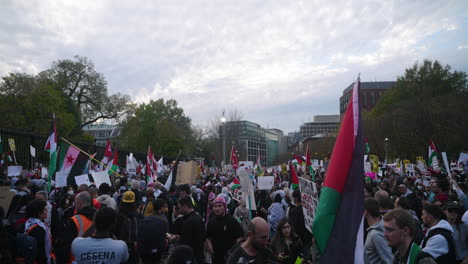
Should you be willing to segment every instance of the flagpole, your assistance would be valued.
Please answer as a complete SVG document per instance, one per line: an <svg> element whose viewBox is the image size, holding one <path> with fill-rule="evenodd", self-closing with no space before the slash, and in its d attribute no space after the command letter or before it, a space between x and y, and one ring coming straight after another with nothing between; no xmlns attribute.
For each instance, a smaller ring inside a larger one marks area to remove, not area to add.
<svg viewBox="0 0 468 264"><path fill-rule="evenodd" d="M86 155L93 160L97 162L113 173L120 177L124 177L122 176L110 168L106 165L101 162L93 157L93 156L87 153L78 147L62 137L61 138L61 139L70 145L74 147L84 154Z"/></svg>

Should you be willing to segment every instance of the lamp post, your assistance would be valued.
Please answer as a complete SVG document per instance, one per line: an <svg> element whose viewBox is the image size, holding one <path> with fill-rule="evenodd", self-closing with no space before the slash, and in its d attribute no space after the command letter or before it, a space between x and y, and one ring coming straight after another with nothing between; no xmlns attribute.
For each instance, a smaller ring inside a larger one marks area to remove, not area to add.
<svg viewBox="0 0 468 264"><path fill-rule="evenodd" d="M388 142L389 140L386 136L384 144L385 154L385 164L387 164L388 160L387 161L388 157Z"/></svg>
<svg viewBox="0 0 468 264"><path fill-rule="evenodd" d="M223 159L222 166L226 165L225 164L226 158L226 119L223 111L223 114L221 118L221 121L223 125Z"/></svg>

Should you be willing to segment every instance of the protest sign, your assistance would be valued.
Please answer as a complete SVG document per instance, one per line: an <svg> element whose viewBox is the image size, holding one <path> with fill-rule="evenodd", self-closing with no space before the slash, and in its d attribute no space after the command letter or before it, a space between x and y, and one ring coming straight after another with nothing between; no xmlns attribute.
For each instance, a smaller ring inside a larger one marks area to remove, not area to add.
<svg viewBox="0 0 468 264"><path fill-rule="evenodd" d="M462 167L465 172L465 174L468 170L468 153L465 153L461 152L459 156L458 163L456 164L458 164Z"/></svg>
<svg viewBox="0 0 468 264"><path fill-rule="evenodd" d="M15 152L16 151L15 140L11 138L8 139L8 140L11 151Z"/></svg>
<svg viewBox="0 0 468 264"><path fill-rule="evenodd" d="M36 155L36 150L31 144L30 147L30 153L32 157L35 157Z"/></svg>
<svg viewBox="0 0 468 264"><path fill-rule="evenodd" d="M378 161L379 163L378 157L375 155L369 155L369 160L371 164L371 172L373 172L378 173L379 171L379 166Z"/></svg>
<svg viewBox="0 0 468 264"><path fill-rule="evenodd" d="M408 163L406 164L405 165L405 169L408 176L409 177L414 177L415 175L414 164Z"/></svg>
<svg viewBox="0 0 468 264"><path fill-rule="evenodd" d="M42 179L43 178L48 178L48 169L46 167L42 167L41 170Z"/></svg>
<svg viewBox="0 0 468 264"><path fill-rule="evenodd" d="M8 171L7 173L8 177L20 176L21 175L22 167L23 166L8 166Z"/></svg>
<svg viewBox="0 0 468 264"><path fill-rule="evenodd" d="M75 181L77 186L81 186L79 185L86 184L88 186L92 185L91 184L89 180L88 174L84 174L84 175L75 176Z"/></svg>
<svg viewBox="0 0 468 264"><path fill-rule="evenodd" d="M190 161L183 163L179 164L177 171L176 182L177 185L186 184L194 184L196 183L197 173L197 162L195 161Z"/></svg>
<svg viewBox="0 0 468 264"><path fill-rule="evenodd" d="M371 162L365 162L364 165L364 169L365 173L372 172L371 166Z"/></svg>
<svg viewBox="0 0 468 264"><path fill-rule="evenodd" d="M448 163L448 160L446 152L442 152L441 154L442 154L444 164L446 168L447 172L450 178L450 171L451 173L450 167Z"/></svg>
<svg viewBox="0 0 468 264"><path fill-rule="evenodd" d="M257 186L259 190L271 190L274 184L274 176L262 176L264 177L259 177L258 180Z"/></svg>
<svg viewBox="0 0 468 264"><path fill-rule="evenodd" d="M103 183L108 183L110 186L111 184L108 172L106 171L100 171L102 172L97 172L91 173L97 188L98 187Z"/></svg>
<svg viewBox="0 0 468 264"><path fill-rule="evenodd" d="M311 232L313 231L311 229L314 218L318 202L318 194L315 183L311 181L305 179L301 177L299 177L300 188L304 218L305 227Z"/></svg>
<svg viewBox="0 0 468 264"><path fill-rule="evenodd" d="M5 211L5 213L8 212L10 205L12 200L15 195L15 192L10 191L10 187L8 186L4 186L0 187L0 207L2 207Z"/></svg>
<svg viewBox="0 0 468 264"><path fill-rule="evenodd" d="M62 187L67 186L67 181L68 173L64 171L58 171L60 172L56 172L55 177L55 188L59 188Z"/></svg>
<svg viewBox="0 0 468 264"><path fill-rule="evenodd" d="M416 159L417 162L420 161L424 163L425 165L425 161L424 157L420 156L417 156Z"/></svg>
<svg viewBox="0 0 468 264"><path fill-rule="evenodd" d="M252 181L250 178L246 169L241 167L238 171L238 174L241 186L241 189L244 193L247 208L251 210L256 210L256 205L254 195L254 191Z"/></svg>

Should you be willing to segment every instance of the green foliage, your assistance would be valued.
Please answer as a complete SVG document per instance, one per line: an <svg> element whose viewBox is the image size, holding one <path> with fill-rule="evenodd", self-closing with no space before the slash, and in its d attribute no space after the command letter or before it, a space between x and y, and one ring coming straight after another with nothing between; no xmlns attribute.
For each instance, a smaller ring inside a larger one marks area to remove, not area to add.
<svg viewBox="0 0 468 264"><path fill-rule="evenodd" d="M451 71L449 66L442 67L439 62L425 60L422 65L416 64L405 71L405 75L398 77L396 87L384 95L372 112L363 116L365 133L368 138L373 154L377 154L384 158L385 148L384 138L389 138L387 149L390 157L411 158L414 162L415 156L427 156L427 148L429 140L432 139L441 151L445 151L452 155L456 155L466 147L464 135L468 128L468 103L467 74L463 72Z"/></svg>
<svg viewBox="0 0 468 264"><path fill-rule="evenodd" d="M31 131L36 131L44 133L48 133L51 121L52 113L56 113L58 133L67 136L76 130L78 123L77 117L72 111L68 111L69 106L69 102L63 93L50 85L41 82L29 75L23 74L12 74L3 78L4 82L0 84L0 114L2 117L2 127L6 127Z"/></svg>
<svg viewBox="0 0 468 264"><path fill-rule="evenodd" d="M172 99L165 101L161 99L155 101L151 100L148 104L143 103L136 107L134 114L122 122L121 141L126 148L131 149L135 149L136 151L145 152L150 145L154 153L170 157L176 157L180 149L185 154L192 153L193 140L194 136L191 126L191 119L184 114L183 109L177 106L177 102Z"/></svg>
<svg viewBox="0 0 468 264"><path fill-rule="evenodd" d="M2 77L0 85L0 114L2 118L1 126L20 129L33 130L48 134L52 113L56 114L59 133L64 136L80 136L82 127L102 119L118 121L132 112L134 107L128 95L119 94L107 95L107 83L103 75L94 70L94 64L85 57L75 56L75 60L61 60L52 63L52 68L35 75L23 73L11 73L7 76Z"/></svg>

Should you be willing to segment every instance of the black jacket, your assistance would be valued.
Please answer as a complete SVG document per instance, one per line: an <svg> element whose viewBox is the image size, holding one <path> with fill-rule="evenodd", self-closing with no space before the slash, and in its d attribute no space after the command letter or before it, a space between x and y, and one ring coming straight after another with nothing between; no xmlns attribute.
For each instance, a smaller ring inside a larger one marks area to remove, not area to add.
<svg viewBox="0 0 468 264"><path fill-rule="evenodd" d="M73 241L78 235L78 231L76 226L72 219L68 218L66 221L66 224L63 233L59 236L58 241L56 247L56 253L57 263L68 263L70 258L71 245ZM93 220L96 209L93 205L87 206L81 209L77 214L83 215L90 220Z"/></svg>

